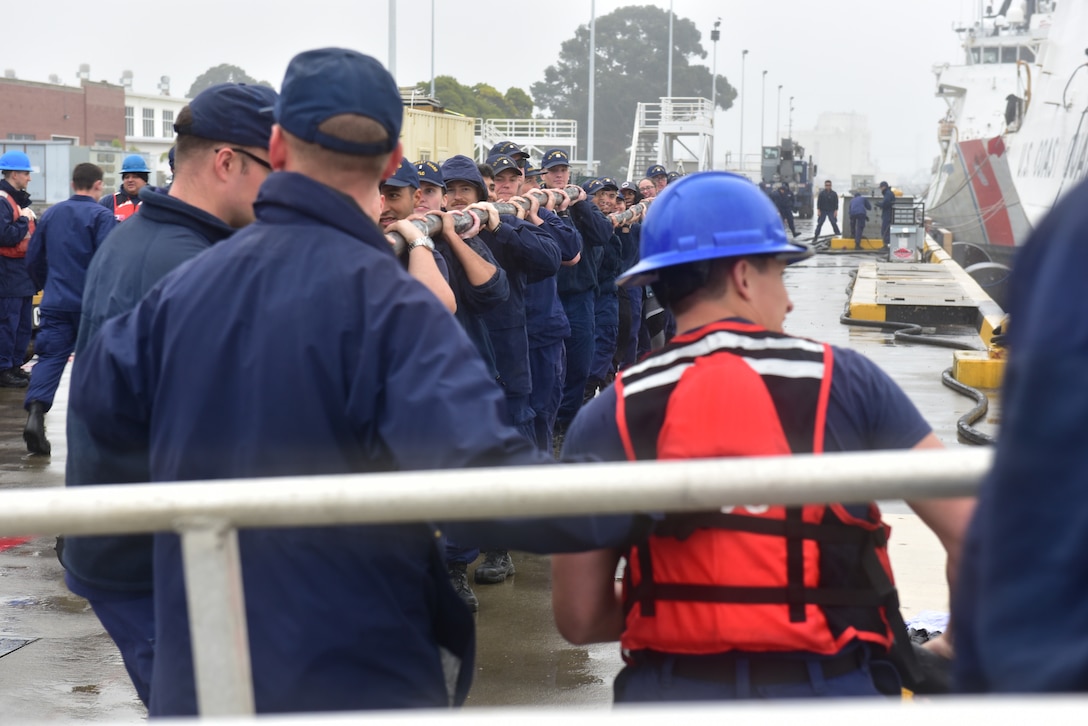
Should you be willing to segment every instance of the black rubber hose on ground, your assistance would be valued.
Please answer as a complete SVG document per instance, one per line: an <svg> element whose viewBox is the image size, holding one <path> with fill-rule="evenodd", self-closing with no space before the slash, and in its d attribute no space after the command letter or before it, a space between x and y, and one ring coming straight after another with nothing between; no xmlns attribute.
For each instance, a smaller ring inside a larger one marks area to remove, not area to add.
<svg viewBox="0 0 1088 726"><path fill-rule="evenodd" d="M942 382L945 386L976 401L976 405L957 420L957 432L964 439L971 443L978 445L993 445L997 439L973 427L973 423L984 416L988 410L988 397L981 391L957 381L952 374L951 367L942 372Z"/></svg>

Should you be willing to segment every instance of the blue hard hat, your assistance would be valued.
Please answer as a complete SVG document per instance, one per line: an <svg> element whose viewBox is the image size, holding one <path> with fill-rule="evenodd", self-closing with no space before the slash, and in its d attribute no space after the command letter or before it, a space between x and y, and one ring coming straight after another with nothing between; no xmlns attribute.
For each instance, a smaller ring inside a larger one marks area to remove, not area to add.
<svg viewBox="0 0 1088 726"><path fill-rule="evenodd" d="M134 154L126 156L122 163L121 173L151 173L151 170L142 156L138 154Z"/></svg>
<svg viewBox="0 0 1088 726"><path fill-rule="evenodd" d="M0 171L18 171L33 172L34 170L31 166L29 158L26 153L19 151L9 151L0 156Z"/></svg>
<svg viewBox="0 0 1088 726"><path fill-rule="evenodd" d="M759 188L745 177L732 173L712 171L684 176L669 185L656 197L643 223L640 247L641 261L617 278L617 284L632 286L648 285L657 279L656 272L662 268L716 258L762 255L776 255L791 263L812 255L809 246L788 241L780 217L773 204Z"/></svg>

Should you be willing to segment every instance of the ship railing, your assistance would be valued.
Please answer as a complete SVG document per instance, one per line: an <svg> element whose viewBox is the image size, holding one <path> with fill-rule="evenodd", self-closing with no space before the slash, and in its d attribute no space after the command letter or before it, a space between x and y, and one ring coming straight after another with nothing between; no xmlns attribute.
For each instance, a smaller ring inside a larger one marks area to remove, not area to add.
<svg viewBox="0 0 1088 726"><path fill-rule="evenodd" d="M181 537L199 710L202 717L246 716L255 712L237 531L241 528L319 526L484 520L508 517L534 517L664 511L704 511L743 505L797 505L819 501L862 501L954 497L972 494L993 460L991 449L962 449L850 453L782 457L710 459L674 462L605 463L572 465L261 478L0 491L0 536L133 534L172 531Z"/></svg>

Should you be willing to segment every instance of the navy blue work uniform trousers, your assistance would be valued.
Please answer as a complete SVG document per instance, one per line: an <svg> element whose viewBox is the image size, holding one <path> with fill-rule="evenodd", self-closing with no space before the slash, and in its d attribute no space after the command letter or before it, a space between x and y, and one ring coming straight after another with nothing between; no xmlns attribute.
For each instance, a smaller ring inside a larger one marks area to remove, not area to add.
<svg viewBox="0 0 1088 726"><path fill-rule="evenodd" d="M852 231L855 241L855 247L860 249L861 242L868 219L866 215L851 215L850 219Z"/></svg>
<svg viewBox="0 0 1088 726"><path fill-rule="evenodd" d="M858 646L840 658L856 658L857 662L848 664L849 671L826 674L822 663L828 660L818 656L790 657L788 661L793 670L805 674L795 678L792 673L783 678L775 677L773 657L763 653L756 656L677 656L659 653L654 659L629 665L620 672L614 683L614 698L616 703L766 699L782 699L824 697L855 697L884 695L875 685L866 648ZM715 677L713 663L716 659L728 663L723 677Z"/></svg>
<svg viewBox="0 0 1088 726"><path fill-rule="evenodd" d="M24 297L0 297L0 371L22 366L30 342L32 330L32 313L33 305L31 296Z"/></svg>
<svg viewBox="0 0 1088 726"><path fill-rule="evenodd" d="M613 361L616 353L619 324L619 305L617 291L607 292L602 293L596 297L594 311L595 324L594 341L594 352L589 373L589 377L603 383L609 379L609 375L613 372Z"/></svg>
<svg viewBox="0 0 1088 726"><path fill-rule="evenodd" d="M881 231L883 243L886 247L890 245L890 229L892 218L890 213L886 213L882 215L881 226Z"/></svg>
<svg viewBox="0 0 1088 726"><path fill-rule="evenodd" d="M562 401L557 418L558 422L564 427L569 424L582 405L585 386L588 379L594 352L595 342L594 338L595 324L594 310L596 293L593 288L579 293L561 298L561 302L570 324L571 334L566 340L566 373Z"/></svg>
<svg viewBox="0 0 1088 726"><path fill-rule="evenodd" d="M814 238L818 238L823 225L825 221L830 221L833 231L836 236L840 236L841 232L837 224L837 216L826 212L820 212L817 223L814 235Z"/></svg>
<svg viewBox="0 0 1088 726"><path fill-rule="evenodd" d="M538 449L552 453L554 428L563 392L565 365L565 346L562 339L553 343L529 349L533 388L531 396L531 405L537 416L533 419L535 439Z"/></svg>
<svg viewBox="0 0 1088 726"><path fill-rule="evenodd" d="M59 385L66 364L75 347L80 317L80 311L68 311L40 308L40 326L35 339L35 350L38 360L31 372L31 378L25 399L25 409L33 401L41 401L47 410L51 409L56 391Z"/></svg>

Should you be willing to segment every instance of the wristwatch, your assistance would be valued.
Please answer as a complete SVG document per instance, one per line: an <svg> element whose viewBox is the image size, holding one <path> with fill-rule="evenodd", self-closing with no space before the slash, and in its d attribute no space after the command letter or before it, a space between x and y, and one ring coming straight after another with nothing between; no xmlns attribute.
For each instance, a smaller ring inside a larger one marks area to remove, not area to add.
<svg viewBox="0 0 1088 726"><path fill-rule="evenodd" d="M409 251L422 246L427 248L432 251L436 250L433 240L428 236L423 236L407 244L408 249Z"/></svg>

